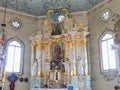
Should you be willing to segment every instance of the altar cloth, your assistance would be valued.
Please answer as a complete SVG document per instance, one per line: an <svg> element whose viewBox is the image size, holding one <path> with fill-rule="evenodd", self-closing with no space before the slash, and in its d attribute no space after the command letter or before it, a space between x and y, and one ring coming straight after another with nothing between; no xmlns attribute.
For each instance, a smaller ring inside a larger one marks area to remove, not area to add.
<svg viewBox="0 0 120 90"><path fill-rule="evenodd" d="M67 88L33 88L30 90L67 90Z"/></svg>

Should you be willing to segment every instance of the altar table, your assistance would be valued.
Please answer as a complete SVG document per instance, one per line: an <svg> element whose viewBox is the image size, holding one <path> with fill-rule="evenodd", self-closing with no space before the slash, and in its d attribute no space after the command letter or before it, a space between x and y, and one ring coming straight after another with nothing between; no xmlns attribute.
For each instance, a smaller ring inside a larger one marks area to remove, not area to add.
<svg viewBox="0 0 120 90"><path fill-rule="evenodd" d="M33 88L30 90L67 90L67 88Z"/></svg>

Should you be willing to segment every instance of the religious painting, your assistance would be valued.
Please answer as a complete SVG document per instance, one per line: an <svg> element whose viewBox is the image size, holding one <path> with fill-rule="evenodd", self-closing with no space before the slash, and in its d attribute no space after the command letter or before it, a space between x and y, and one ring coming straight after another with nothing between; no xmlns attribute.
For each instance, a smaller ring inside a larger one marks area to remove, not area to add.
<svg viewBox="0 0 120 90"><path fill-rule="evenodd" d="M56 22L61 22L60 18L61 18L62 15L64 18L65 14L65 11L60 9L57 9L53 11L52 12L50 15L50 20L51 18L54 22L58 23Z"/></svg>
<svg viewBox="0 0 120 90"><path fill-rule="evenodd" d="M61 35L63 28L63 23L53 23L52 26L52 35Z"/></svg>
<svg viewBox="0 0 120 90"><path fill-rule="evenodd" d="M61 42L55 42L54 44L53 42L52 49L52 60L50 64L51 64L50 67L51 70L58 70L65 71L64 62L64 44Z"/></svg>

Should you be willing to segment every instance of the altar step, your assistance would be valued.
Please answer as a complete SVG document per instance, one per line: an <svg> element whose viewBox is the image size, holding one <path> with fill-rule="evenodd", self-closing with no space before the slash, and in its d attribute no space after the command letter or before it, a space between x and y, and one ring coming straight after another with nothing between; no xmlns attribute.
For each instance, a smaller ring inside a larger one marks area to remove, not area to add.
<svg viewBox="0 0 120 90"><path fill-rule="evenodd" d="M30 90L68 90L68 88L33 88ZM93 90L90 88L83 88L79 89L77 88L72 89L75 90Z"/></svg>

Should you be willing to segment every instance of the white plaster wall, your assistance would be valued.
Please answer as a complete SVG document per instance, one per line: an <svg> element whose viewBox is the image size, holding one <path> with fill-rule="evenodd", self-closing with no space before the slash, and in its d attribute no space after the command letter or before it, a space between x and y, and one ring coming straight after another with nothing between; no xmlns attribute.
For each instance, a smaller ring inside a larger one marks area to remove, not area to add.
<svg viewBox="0 0 120 90"><path fill-rule="evenodd" d="M77 21L75 22L86 24L84 25L88 25L88 16L86 11L82 11L84 12L71 13L70 15Z"/></svg>
<svg viewBox="0 0 120 90"><path fill-rule="evenodd" d="M120 14L120 0L109 0L109 2L107 2L107 3L103 5L98 7L98 8L91 10L88 14L88 21L90 36L90 42L89 40L90 48L90 58L91 68L92 84L92 89L95 90L114 90L114 87L117 83L118 85L117 80L117 79L110 81L106 81L103 76L100 72L100 64L99 49L98 41L101 34L107 29L113 30L113 22L110 18L110 21L106 22L102 21L100 17L101 17L102 12L105 8L109 8L111 11L113 15L115 13Z"/></svg>
<svg viewBox="0 0 120 90"><path fill-rule="evenodd" d="M11 12L7 11L6 16L6 23L7 25L5 31L6 29L6 40L10 39L11 38L16 36L17 37L23 41L25 46L24 61L24 65L23 70L24 68L23 73L24 71L23 75L19 76L20 77L24 77L22 78L27 77L29 78L30 76L30 70L31 56L30 57L31 53L31 43L29 37L33 31L34 31L37 24L37 21L35 17L25 15L18 13L20 14L13 12ZM20 30L16 30L11 27L9 23L10 19L12 19L16 17L20 19L21 19L22 23L23 24L21 29ZM15 90L29 90L29 82L27 83L23 82L19 82L19 80L17 80L15 84ZM4 90L10 90L9 87L10 81L9 83L6 79L5 86ZM3 19L3 12L4 11L0 10L0 24L2 23ZM1 25L0 27L1 29Z"/></svg>

